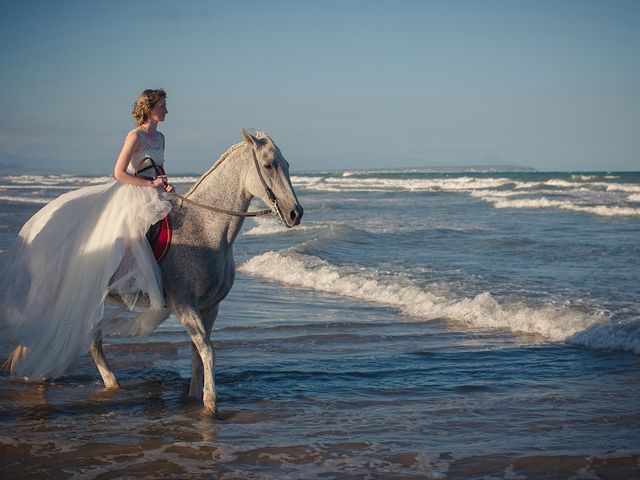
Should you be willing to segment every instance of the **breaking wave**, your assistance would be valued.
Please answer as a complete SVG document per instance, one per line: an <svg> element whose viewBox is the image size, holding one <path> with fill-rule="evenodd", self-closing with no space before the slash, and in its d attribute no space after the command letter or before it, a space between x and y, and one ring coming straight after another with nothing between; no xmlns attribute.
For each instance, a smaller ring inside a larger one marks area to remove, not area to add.
<svg viewBox="0 0 640 480"><path fill-rule="evenodd" d="M566 200L559 200L549 199L545 197L537 198L509 199L503 198L510 195L496 195L488 194L480 197L484 200L493 204L495 208L555 208L580 212L590 213L602 216L640 216L640 208L615 205L585 205Z"/></svg>
<svg viewBox="0 0 640 480"><path fill-rule="evenodd" d="M497 300L488 291L472 298L453 298L438 292L437 294L408 281L404 282L396 277L385 278L373 269L340 267L313 256L285 250L267 252L252 258L240 266L240 270L249 274L299 288L306 288L325 293L358 299L399 309L404 314L421 320L444 319L475 328L500 329L539 335L553 342L569 342L595 348L629 350L640 354L640 322L615 326L603 312L591 312L575 306L536 305L522 300Z"/></svg>
<svg viewBox="0 0 640 480"><path fill-rule="evenodd" d="M640 216L640 209L628 205L627 202L640 202L640 186L636 183L624 183L608 181L610 176L603 177L595 175L573 175L567 179L559 178L552 178L536 180L517 180L506 177L471 177L405 178L377 176L362 176L353 172L344 172L341 177L329 176L293 176L292 180L296 187L310 191L333 192L382 192L389 191L465 193L491 203L496 208L552 208L582 212L603 216L615 217L622 216ZM567 198L560 200L548 198L550 196L562 196ZM505 198L523 196L528 197L509 200Z"/></svg>
<svg viewBox="0 0 640 480"><path fill-rule="evenodd" d="M298 233L318 230L324 227L319 226L299 225L294 229L292 231L282 224L271 218L265 219L254 219L255 226L247 231L243 232L243 235L248 236L270 235L288 232Z"/></svg>
<svg viewBox="0 0 640 480"><path fill-rule="evenodd" d="M395 190L408 191L463 191L487 188L497 188L509 184L514 184L513 180L506 178L481 178L467 177L428 179L384 178L375 177L371 178L358 178L353 176L335 177L292 176L291 180L296 187L309 190L328 191L391 191Z"/></svg>
<svg viewBox="0 0 640 480"><path fill-rule="evenodd" d="M5 201L16 203L20 203L39 204L43 205L49 203L51 200L51 198L38 197L30 196L28 197L24 196L20 196L0 195L0 200Z"/></svg>
<svg viewBox="0 0 640 480"><path fill-rule="evenodd" d="M15 184L42 185L51 185L55 186L59 185L80 184L98 184L107 182L114 179L110 176L85 176L67 175L63 174L61 175L10 175L4 176L5 179L10 181Z"/></svg>

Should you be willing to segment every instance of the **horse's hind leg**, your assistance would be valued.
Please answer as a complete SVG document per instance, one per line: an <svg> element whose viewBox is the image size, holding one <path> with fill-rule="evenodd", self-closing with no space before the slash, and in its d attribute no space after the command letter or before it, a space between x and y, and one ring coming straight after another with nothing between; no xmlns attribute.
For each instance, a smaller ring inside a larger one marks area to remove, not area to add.
<svg viewBox="0 0 640 480"><path fill-rule="evenodd" d="M192 349L192 373L190 382L189 393L189 397L197 398L201 398L203 393L203 366L201 358L196 346L192 341L191 345Z"/></svg>
<svg viewBox="0 0 640 480"><path fill-rule="evenodd" d="M90 349L92 355L106 388L111 389L120 388L119 383L104 354L102 342L102 334L101 330L97 330L94 336Z"/></svg>

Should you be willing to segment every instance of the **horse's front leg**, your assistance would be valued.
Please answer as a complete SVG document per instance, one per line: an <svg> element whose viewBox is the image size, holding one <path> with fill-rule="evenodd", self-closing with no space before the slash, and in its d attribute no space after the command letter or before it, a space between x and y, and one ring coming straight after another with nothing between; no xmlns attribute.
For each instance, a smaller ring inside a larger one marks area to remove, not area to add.
<svg viewBox="0 0 640 480"><path fill-rule="evenodd" d="M203 394L203 364L198 350L192 341L192 374L190 383L189 396L195 398L201 398ZM219 304L217 304L209 310L201 311L201 316L206 336L210 338L213 325L217 317L219 309ZM215 348L212 349L213 367L215 371Z"/></svg>
<svg viewBox="0 0 640 480"><path fill-rule="evenodd" d="M214 358L213 347L200 313L195 307L182 307L177 313L180 320L185 327L191 338L192 342L199 354L203 372L204 382L204 391L202 396L205 409L210 415L215 415L216 409L216 396L214 380Z"/></svg>
<svg viewBox="0 0 640 480"><path fill-rule="evenodd" d="M120 388L120 386L116 376L108 363L104 354L102 340L102 332L99 328L94 335L91 345L90 350L95 363L103 380L105 387L109 389L113 389Z"/></svg>

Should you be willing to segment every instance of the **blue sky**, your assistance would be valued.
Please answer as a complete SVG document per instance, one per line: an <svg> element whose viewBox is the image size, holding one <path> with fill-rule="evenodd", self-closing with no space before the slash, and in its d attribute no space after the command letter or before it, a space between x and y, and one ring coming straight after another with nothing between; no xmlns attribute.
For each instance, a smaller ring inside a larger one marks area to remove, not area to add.
<svg viewBox="0 0 640 480"><path fill-rule="evenodd" d="M32 169L59 169L71 172L110 173L126 132L134 126L129 109L142 88L166 88L170 115L160 129L167 135L167 167L170 172L198 172L207 168L228 146L241 140L241 127L265 129L274 139L296 171L310 170L495 164L515 164L545 170L640 170L640 1L402 1L351 1L183 2L158 0L133 2L46 1L4 2L0 27L0 165L16 164Z"/></svg>

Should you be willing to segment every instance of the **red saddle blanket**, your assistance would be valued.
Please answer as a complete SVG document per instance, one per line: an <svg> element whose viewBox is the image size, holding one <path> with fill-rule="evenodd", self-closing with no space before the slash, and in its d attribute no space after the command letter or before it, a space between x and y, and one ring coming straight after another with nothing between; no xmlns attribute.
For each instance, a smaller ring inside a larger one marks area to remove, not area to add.
<svg viewBox="0 0 640 480"><path fill-rule="evenodd" d="M172 227L168 216L160 221L150 227L150 228L146 234L148 240L152 248L155 259L159 262L165 258L169 250L172 236Z"/></svg>

